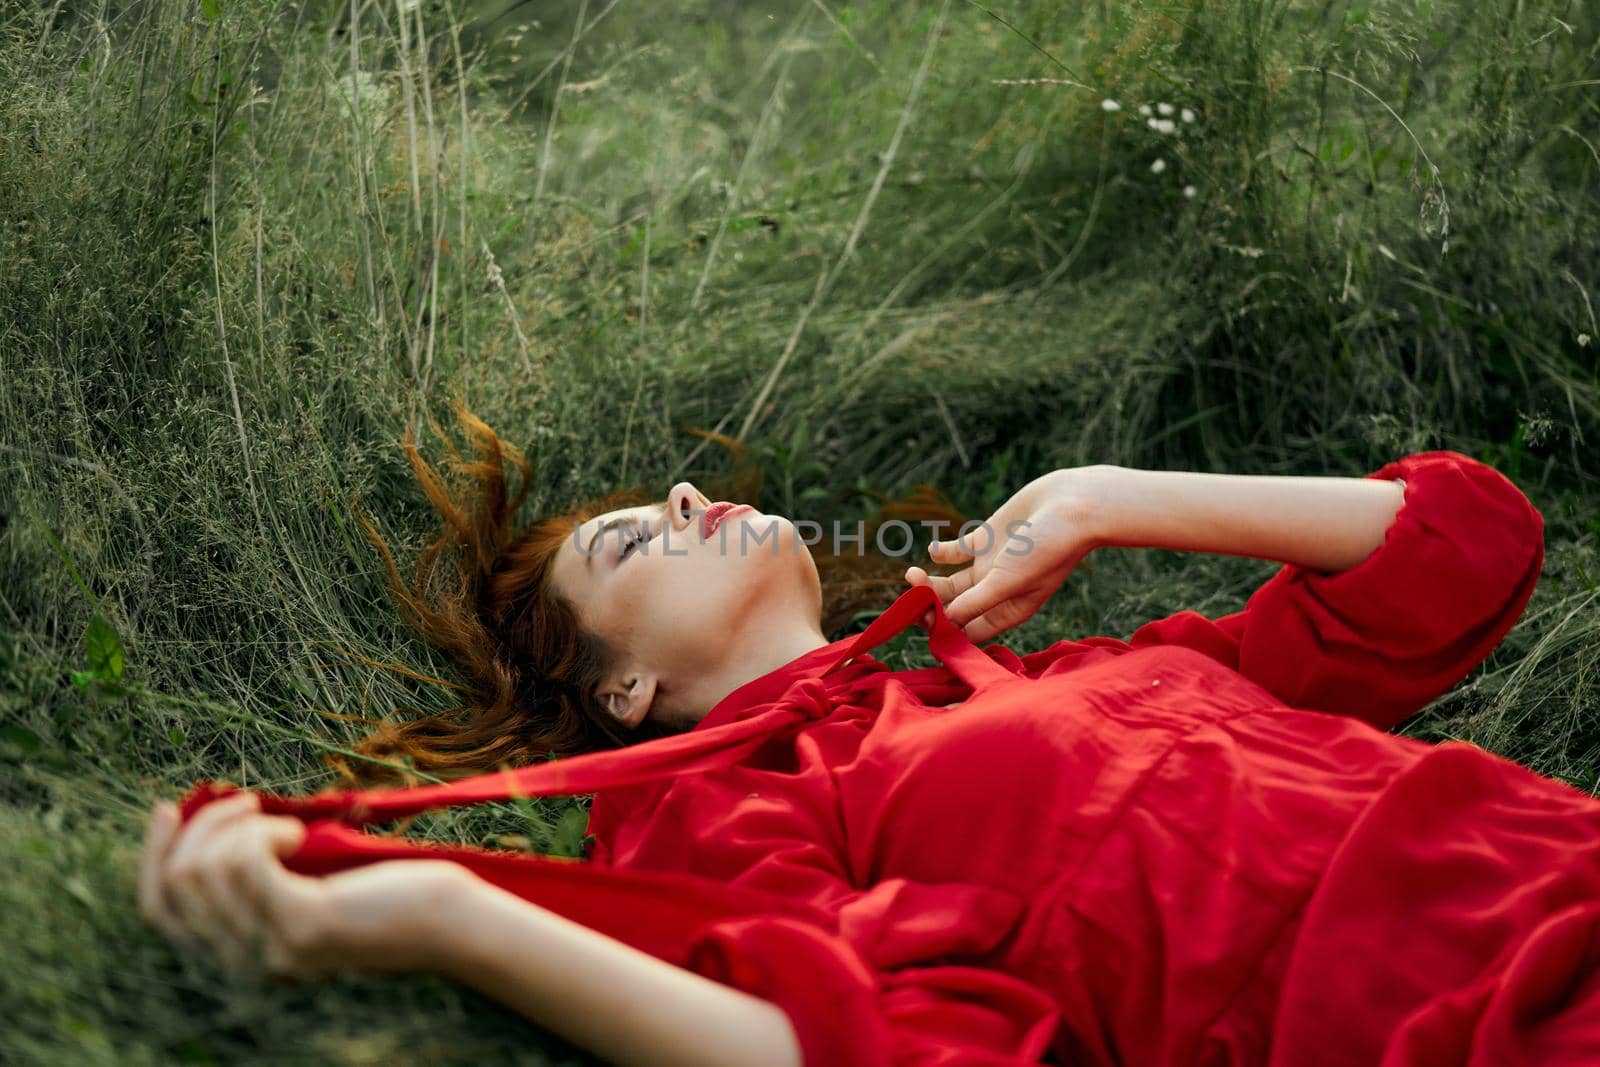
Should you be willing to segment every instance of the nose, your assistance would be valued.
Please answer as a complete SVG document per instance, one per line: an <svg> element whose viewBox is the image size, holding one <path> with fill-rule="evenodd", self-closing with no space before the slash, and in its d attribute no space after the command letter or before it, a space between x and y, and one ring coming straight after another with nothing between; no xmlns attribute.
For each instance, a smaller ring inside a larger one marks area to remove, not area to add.
<svg viewBox="0 0 1600 1067"><path fill-rule="evenodd" d="M674 529L685 530L700 521L705 511L712 502L690 482L684 481L674 485L668 493L669 515Z"/></svg>

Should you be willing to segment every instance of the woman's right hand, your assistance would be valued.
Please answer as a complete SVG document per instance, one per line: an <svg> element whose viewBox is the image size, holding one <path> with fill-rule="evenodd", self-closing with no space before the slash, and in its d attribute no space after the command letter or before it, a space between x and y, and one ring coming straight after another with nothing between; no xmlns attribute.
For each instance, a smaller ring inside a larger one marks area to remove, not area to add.
<svg viewBox="0 0 1600 1067"><path fill-rule="evenodd" d="M289 871L281 861L298 847L306 831L299 819L261 814L256 795L244 791L209 804L180 827L178 809L170 801L156 805L150 816L138 880L140 913L145 920L182 947L208 949L228 970L310 978L345 971L389 972L433 969L439 964L442 935L431 920L445 896L470 891L477 879L458 865L442 860L388 861L324 877L309 877Z"/></svg>

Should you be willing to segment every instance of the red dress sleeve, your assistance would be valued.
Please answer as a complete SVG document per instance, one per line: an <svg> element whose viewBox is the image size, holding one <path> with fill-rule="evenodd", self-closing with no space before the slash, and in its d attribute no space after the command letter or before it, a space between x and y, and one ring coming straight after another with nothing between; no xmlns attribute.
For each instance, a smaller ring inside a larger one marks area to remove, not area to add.
<svg viewBox="0 0 1600 1067"><path fill-rule="evenodd" d="M1465 677L1501 641L1523 612L1539 576L1543 559L1543 516L1511 481L1488 465L1451 450L1411 454L1365 476L1374 479L1404 479L1404 500L1379 547L1358 565L1331 574L1287 564L1251 596L1243 610L1213 620L1189 609L1143 625L1129 638L1129 646L1183 645L1211 655L1268 690L1289 706L1355 716L1385 730L1422 709Z"/></svg>

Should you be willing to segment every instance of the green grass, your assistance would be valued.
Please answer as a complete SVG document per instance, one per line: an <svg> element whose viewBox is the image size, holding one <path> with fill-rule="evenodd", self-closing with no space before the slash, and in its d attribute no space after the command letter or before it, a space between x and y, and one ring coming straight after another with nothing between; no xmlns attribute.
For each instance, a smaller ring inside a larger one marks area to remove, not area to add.
<svg viewBox="0 0 1600 1067"><path fill-rule="evenodd" d="M977 4L451 4L361 4L354 43L348 6L211 0L0 0L0 856L1 1060L12 1063L593 1062L481 998L428 978L246 987L173 953L134 916L131 878L144 809L200 776L301 791L329 781L320 759L356 736L335 717L439 704L440 694L363 660L445 669L398 624L348 506L357 497L395 543L414 548L430 527L397 441L460 398L533 456L539 477L528 517L626 483L715 477L727 468L685 425L743 433L769 467L762 507L801 517L811 502L857 488L899 493L930 480L977 516L1050 467L1097 463L1258 473L1361 474L1410 450L1454 447L1512 476L1546 515L1548 565L1525 619L1480 671L1405 727L1414 736L1467 738L1591 791L1600 786L1600 386L1596 374L1600 193L1600 18L1591 5L1560 2ZM1178 608L1230 612L1274 569L1261 560L1107 551L1006 643L1025 651L1066 635L1117 634ZM582 807L555 801L428 818L415 831L477 842L515 833L555 853L576 850ZM1165 102L1196 112L1171 135L1149 129L1137 107ZM930 662L913 641L892 649L894 663Z"/></svg>

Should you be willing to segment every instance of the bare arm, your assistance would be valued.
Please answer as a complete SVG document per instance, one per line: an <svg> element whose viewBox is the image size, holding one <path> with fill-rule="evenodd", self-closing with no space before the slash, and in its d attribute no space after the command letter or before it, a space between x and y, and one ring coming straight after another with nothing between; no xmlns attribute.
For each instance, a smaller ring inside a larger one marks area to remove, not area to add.
<svg viewBox="0 0 1600 1067"><path fill-rule="evenodd" d="M519 1011L571 1041L617 1063L644 1067L801 1066L800 1050L788 1017L776 1005L660 960L633 947L467 875L458 891L445 900L434 921L439 924L440 970Z"/></svg>
<svg viewBox="0 0 1600 1067"><path fill-rule="evenodd" d="M1403 500L1404 490L1400 482L1356 477L1242 475L1110 468L1095 501L1101 544L1124 547L1157 547L1267 559L1333 573L1355 566L1379 547Z"/></svg>
<svg viewBox="0 0 1600 1067"><path fill-rule="evenodd" d="M227 969L304 977L347 972L435 971L471 985L574 1042L618 1064L699 1067L754 1064L801 1067L801 1051L789 1017L776 1005L664 961L484 882L460 866L441 860L388 861L316 878L290 872L280 860L298 848L306 829L296 819L260 814L258 797L244 792L210 804L180 828L176 806L166 802L153 809L139 876L140 910L146 920L183 946L208 948Z"/></svg>

